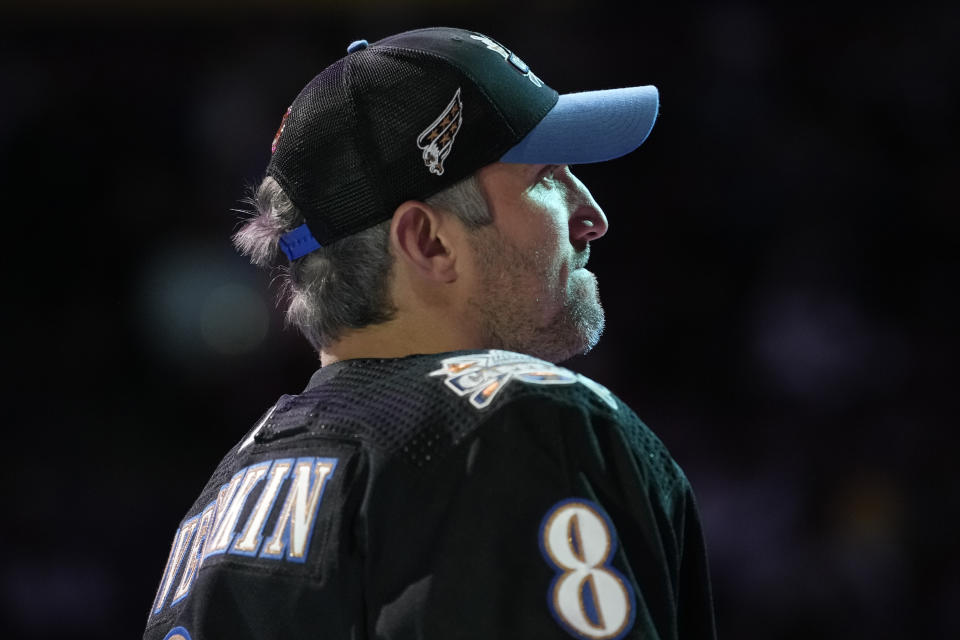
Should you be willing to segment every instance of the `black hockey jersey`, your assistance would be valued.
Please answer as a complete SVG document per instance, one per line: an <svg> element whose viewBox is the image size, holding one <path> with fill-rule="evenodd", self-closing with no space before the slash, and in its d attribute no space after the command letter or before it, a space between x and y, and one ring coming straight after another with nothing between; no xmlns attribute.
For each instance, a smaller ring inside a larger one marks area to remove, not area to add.
<svg viewBox="0 0 960 640"><path fill-rule="evenodd" d="M154 640L274 638L411 639L573 638L598 639L715 638L712 601L700 521L689 483L657 437L604 386L564 368L520 354L493 350L341 361L318 370L302 395L282 397L223 461L178 528L143 637Z"/></svg>

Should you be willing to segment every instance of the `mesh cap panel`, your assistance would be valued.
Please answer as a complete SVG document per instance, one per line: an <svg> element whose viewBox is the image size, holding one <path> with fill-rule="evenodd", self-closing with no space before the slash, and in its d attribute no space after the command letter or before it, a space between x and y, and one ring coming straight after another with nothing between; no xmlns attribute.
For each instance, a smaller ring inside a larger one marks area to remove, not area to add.
<svg viewBox="0 0 960 640"><path fill-rule="evenodd" d="M356 134L357 117L345 84L345 60L341 60L314 78L301 92L295 100L283 132L284 144L278 145L267 172L274 177L307 218L316 237L344 236L355 231L351 229L351 220L358 212L375 210L377 206L376 192L368 187L372 180L368 174L370 161L365 158L366 149L360 144Z"/></svg>

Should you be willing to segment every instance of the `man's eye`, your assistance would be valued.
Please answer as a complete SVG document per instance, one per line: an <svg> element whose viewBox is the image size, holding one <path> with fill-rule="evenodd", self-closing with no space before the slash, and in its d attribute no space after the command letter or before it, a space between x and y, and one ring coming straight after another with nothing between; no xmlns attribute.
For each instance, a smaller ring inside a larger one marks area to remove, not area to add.
<svg viewBox="0 0 960 640"><path fill-rule="evenodd" d="M553 179L557 170L560 167L557 165L549 165L543 169L541 176L541 180L548 179Z"/></svg>

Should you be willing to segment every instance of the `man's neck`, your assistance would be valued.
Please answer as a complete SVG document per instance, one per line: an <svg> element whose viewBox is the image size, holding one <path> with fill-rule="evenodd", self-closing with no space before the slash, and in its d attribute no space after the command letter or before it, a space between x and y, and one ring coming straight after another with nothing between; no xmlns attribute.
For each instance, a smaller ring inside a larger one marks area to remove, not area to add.
<svg viewBox="0 0 960 640"><path fill-rule="evenodd" d="M365 358L397 358L415 354L434 353L467 349L482 348L479 338L471 328L465 327L466 323L451 322L450 319L436 320L435 316L426 318L416 318L401 313L394 319L384 323L350 331L337 342L320 352L321 367L343 360Z"/></svg>

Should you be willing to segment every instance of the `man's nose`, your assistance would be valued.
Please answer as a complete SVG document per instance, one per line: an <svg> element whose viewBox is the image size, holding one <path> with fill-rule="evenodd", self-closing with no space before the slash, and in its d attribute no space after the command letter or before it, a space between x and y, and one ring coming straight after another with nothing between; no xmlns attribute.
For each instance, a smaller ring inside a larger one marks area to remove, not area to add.
<svg viewBox="0 0 960 640"><path fill-rule="evenodd" d="M570 191L570 206L573 211L569 224L571 242L582 244L598 239L607 233L608 227L608 222L604 213L584 184L566 168L564 172Z"/></svg>

